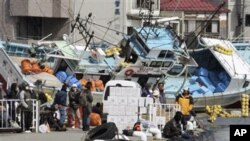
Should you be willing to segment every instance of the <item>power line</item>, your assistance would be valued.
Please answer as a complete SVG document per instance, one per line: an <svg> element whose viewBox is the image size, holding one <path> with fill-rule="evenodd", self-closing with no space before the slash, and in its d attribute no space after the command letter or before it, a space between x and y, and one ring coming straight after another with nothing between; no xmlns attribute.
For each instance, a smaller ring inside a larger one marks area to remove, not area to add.
<svg viewBox="0 0 250 141"><path fill-rule="evenodd" d="M82 0L81 6L80 6L78 14L79 14L82 8L84 1L85 0Z"/></svg>
<svg viewBox="0 0 250 141"><path fill-rule="evenodd" d="M109 28L107 27L93 22L88 21L88 23L90 23L97 26L107 29ZM124 35L128 35L125 33L120 31L110 28L108 29L110 30ZM81 20L86 21L88 20L81 18L80 17Z"/></svg>

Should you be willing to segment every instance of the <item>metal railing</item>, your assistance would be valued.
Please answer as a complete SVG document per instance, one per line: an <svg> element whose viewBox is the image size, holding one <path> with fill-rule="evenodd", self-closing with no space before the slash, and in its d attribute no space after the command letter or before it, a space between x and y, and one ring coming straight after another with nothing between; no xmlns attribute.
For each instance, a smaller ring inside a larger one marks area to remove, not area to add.
<svg viewBox="0 0 250 141"><path fill-rule="evenodd" d="M180 106L177 104L167 104L155 103L153 104L149 104L148 106L147 117L148 115L148 120L156 125L162 130L163 130L165 124L174 117L176 112L179 111L180 111Z"/></svg>
<svg viewBox="0 0 250 141"><path fill-rule="evenodd" d="M22 107L21 109L20 106L20 100L16 99L4 99L0 100L0 131L3 130L20 129L21 131L21 123L24 118L21 118ZM39 122L39 103L38 101L34 99L30 99L31 103L32 101L32 106L31 110L32 114L32 125L30 128L35 130L37 134L38 130Z"/></svg>

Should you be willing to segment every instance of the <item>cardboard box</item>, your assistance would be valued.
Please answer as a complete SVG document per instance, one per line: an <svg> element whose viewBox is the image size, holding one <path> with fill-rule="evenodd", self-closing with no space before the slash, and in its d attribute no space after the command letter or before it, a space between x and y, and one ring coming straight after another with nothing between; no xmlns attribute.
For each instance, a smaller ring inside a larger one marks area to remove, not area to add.
<svg viewBox="0 0 250 141"><path fill-rule="evenodd" d="M117 112L117 107L111 106L110 107L108 110L109 110L108 114L113 116L117 115L117 114L116 110Z"/></svg>
<svg viewBox="0 0 250 141"><path fill-rule="evenodd" d="M108 106L104 105L103 108L103 113L109 113L111 106Z"/></svg>
<svg viewBox="0 0 250 141"><path fill-rule="evenodd" d="M127 122L127 116L119 116L118 118L119 124L126 124Z"/></svg>
<svg viewBox="0 0 250 141"><path fill-rule="evenodd" d="M133 88L127 87L123 87L122 90L122 95L129 95L131 97L140 97L141 95L140 88Z"/></svg>
<svg viewBox="0 0 250 141"><path fill-rule="evenodd" d="M126 109L126 115L129 116L134 116L138 114L138 107L136 106L127 106Z"/></svg>
<svg viewBox="0 0 250 141"><path fill-rule="evenodd" d="M121 96L122 94L122 89L119 87L110 87L110 96Z"/></svg>
<svg viewBox="0 0 250 141"><path fill-rule="evenodd" d="M114 108L116 111L116 115L123 116L127 115L126 114L126 106L117 106Z"/></svg>
<svg viewBox="0 0 250 141"><path fill-rule="evenodd" d="M108 115L107 118L107 122L112 122L117 123L118 121L118 120L117 116Z"/></svg>
<svg viewBox="0 0 250 141"><path fill-rule="evenodd" d="M137 106L144 107L145 107L145 99L147 98L143 97L139 97L138 99L139 103L138 101L139 105Z"/></svg>
<svg viewBox="0 0 250 141"><path fill-rule="evenodd" d="M132 125L133 126L138 120L138 116L127 116L127 123L130 127Z"/></svg>
<svg viewBox="0 0 250 141"><path fill-rule="evenodd" d="M127 100L127 105L130 106L138 106L139 105L138 102L138 97L128 97Z"/></svg>
<svg viewBox="0 0 250 141"><path fill-rule="evenodd" d="M114 106L118 105L118 100L117 102L118 97L116 96L110 96L109 95L108 100L110 106Z"/></svg>
<svg viewBox="0 0 250 141"><path fill-rule="evenodd" d="M125 105L123 106L128 105L128 101L127 97L121 96L119 98L118 96L118 100L117 98L119 105Z"/></svg>

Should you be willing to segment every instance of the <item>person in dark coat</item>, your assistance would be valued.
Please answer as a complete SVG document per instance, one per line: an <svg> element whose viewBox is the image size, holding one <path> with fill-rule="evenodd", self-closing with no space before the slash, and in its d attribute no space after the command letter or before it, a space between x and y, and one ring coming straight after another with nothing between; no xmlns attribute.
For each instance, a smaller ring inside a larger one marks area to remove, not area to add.
<svg viewBox="0 0 250 141"><path fill-rule="evenodd" d="M72 128L75 128L75 122L77 116L78 122L82 122L80 120L81 115L80 117L79 104L79 100L80 90L77 89L77 85L75 84L73 84L69 92L68 91L69 107L69 111L68 111L71 118L71 122Z"/></svg>
<svg viewBox="0 0 250 141"><path fill-rule="evenodd" d="M143 89L142 90L142 95L140 96L145 97L149 97L153 98L153 96L151 88L152 84L151 83L147 83Z"/></svg>
<svg viewBox="0 0 250 141"><path fill-rule="evenodd" d="M82 107L83 111L82 128L83 131L88 131L89 129L90 121L89 116L92 111L92 107L93 97L91 93L92 82L91 84L91 82L87 82L86 86L85 84L85 89L83 89L80 95L80 100L79 102Z"/></svg>
<svg viewBox="0 0 250 141"><path fill-rule="evenodd" d="M167 138L171 138L180 136L182 134L183 128L183 122L184 122L182 113L179 111L177 111L174 117L174 118L167 122L165 126L164 127L163 132L163 136Z"/></svg>
<svg viewBox="0 0 250 141"><path fill-rule="evenodd" d="M7 109L6 105L7 106L5 102L0 101L0 126L1 128L3 124L4 127L7 127L8 125L8 116ZM5 98L5 94L3 88L3 83L0 82L0 100L3 100Z"/></svg>
<svg viewBox="0 0 250 141"><path fill-rule="evenodd" d="M54 101L52 105L52 107L54 107L59 110L60 116L60 126L63 126L65 122L66 116L66 110L67 104L66 106L67 96L67 86L68 85L64 84L61 89L61 91L58 91L55 96Z"/></svg>
<svg viewBox="0 0 250 141"><path fill-rule="evenodd" d="M16 83L12 83L9 91L7 95L7 98L11 100L14 100L19 99L19 94L18 96L19 91L18 84ZM16 109L15 102L18 102L16 101L11 101L8 103L10 108L9 113L12 121L14 121L18 122L17 120L16 113Z"/></svg>

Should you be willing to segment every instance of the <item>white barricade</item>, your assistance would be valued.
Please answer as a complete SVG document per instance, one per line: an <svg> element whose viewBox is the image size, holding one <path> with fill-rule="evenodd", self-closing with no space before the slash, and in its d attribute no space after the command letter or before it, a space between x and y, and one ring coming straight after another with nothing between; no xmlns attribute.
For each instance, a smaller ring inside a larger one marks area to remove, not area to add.
<svg viewBox="0 0 250 141"><path fill-rule="evenodd" d="M177 104L164 104L158 103L154 103L152 104L148 104L147 112L148 120L158 126L162 131L163 129L163 128L166 123L167 122L173 118L176 112L176 111L180 111L180 106Z"/></svg>
<svg viewBox="0 0 250 141"><path fill-rule="evenodd" d="M20 105L20 100L16 99L2 99L4 100L0 100L0 131L3 130L17 129L21 129L21 125L18 125L23 121L20 120L24 118L21 118L21 109L19 105ZM31 99L32 103L32 125L31 129L35 129L35 130L38 134L39 118L39 103L37 100L33 99ZM18 123L19 121L19 124Z"/></svg>

